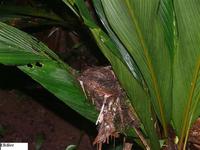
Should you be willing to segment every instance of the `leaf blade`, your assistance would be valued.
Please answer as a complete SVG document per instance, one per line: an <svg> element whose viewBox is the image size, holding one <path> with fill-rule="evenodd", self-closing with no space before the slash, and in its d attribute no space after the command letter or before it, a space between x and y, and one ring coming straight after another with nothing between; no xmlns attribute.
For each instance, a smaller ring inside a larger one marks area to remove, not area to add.
<svg viewBox="0 0 200 150"><path fill-rule="evenodd" d="M85 95L80 86L76 78L72 73L72 71L70 67L59 59L59 57L45 45L39 41L35 38L15 28L0 22L0 63L7 65L14 65L23 71L33 79L40 83L44 87L51 92L62 101L76 111L86 118L94 122L96 121L97 116L97 112L94 106L90 104L90 102L86 99ZM26 65L30 63L30 66Z"/></svg>
<svg viewBox="0 0 200 150"><path fill-rule="evenodd" d="M112 41L98 26L93 24L91 27L89 23L88 25L88 21L84 21L86 24L90 29L101 50L111 63L115 72L117 72L118 76L119 79L122 84L123 82L126 89L127 91L128 89L128 94L131 98L132 99L131 104L136 103L136 108L139 114L140 118L144 124L146 131L147 132L151 142L152 147L156 150L159 149L159 144L157 139L158 139L153 123L152 115L151 113L150 106L150 102L148 98L143 96L147 93L145 93L143 88L138 82L132 75L129 71L130 71L127 67L122 61L123 61L122 57L119 56L121 55L116 54L117 52L120 54L119 51L115 45ZM82 11L87 11L87 9L85 6L82 0L76 0L76 4L79 9L80 13ZM90 16L88 19L86 13L81 13L81 15L86 15L82 17L85 20L89 19L89 22L93 22L93 21ZM135 86L134 91L140 90L138 91L140 92L133 92L131 89L132 89L135 84ZM144 103L139 102L142 99L144 99ZM124 78L127 79L125 83ZM79 5L83 5L80 8ZM131 81L132 85L129 81ZM81 3L78 2L82 1ZM137 97L136 99L134 98ZM142 108L144 109L139 109Z"/></svg>
<svg viewBox="0 0 200 150"><path fill-rule="evenodd" d="M151 107L150 103L149 98L146 94L143 88L135 79L130 72L128 68L126 68L124 64L109 50L106 44L107 43L101 42L99 35L98 37L98 30L93 29L92 31L95 38L96 39L99 46L104 54L108 59L112 65L112 67L118 78L121 84L127 93L128 96L132 105L136 111L145 128L146 134L147 132L150 139L150 142L153 149L158 150L159 148L158 138L154 127L154 123L152 117ZM143 103L141 103L141 100L143 100Z"/></svg>
<svg viewBox="0 0 200 150"><path fill-rule="evenodd" d="M199 80L200 69L199 71L200 65L200 52L199 47L200 37L198 33L199 25L198 20L199 22L200 18L198 7L200 4L198 1L191 1L189 2L185 1L181 1L177 0L179 1L174 1L175 11L177 17L178 35L177 45L174 64L174 81L173 104L173 120L176 131L180 139L179 145L179 149L185 148L188 134L190 126L193 123L200 113L198 109L200 97L199 96L200 91L199 86L200 78ZM175 109L179 107L179 110Z"/></svg>
<svg viewBox="0 0 200 150"><path fill-rule="evenodd" d="M158 17L157 10L159 3L160 2L156 0L152 1L134 0L136 1L124 0L126 1L118 0L116 1L112 0L108 2L106 0L102 0L103 6L106 14L108 18L110 24L117 35L133 57L142 73L147 84L150 92L152 104L153 104L158 116L160 119L164 127L165 135L167 135L167 125L170 121L171 113L171 90L169 90L171 86L171 63L169 57L170 57L169 52L166 45L164 37L164 30L160 18ZM163 69L163 66L167 68ZM159 38L154 39L158 36ZM165 84L165 86L162 85Z"/></svg>
<svg viewBox="0 0 200 150"><path fill-rule="evenodd" d="M33 79L39 83L49 91L52 93L70 107L86 118L94 122L96 122L95 121L97 117L97 112L94 106L88 102L82 90L77 82L73 77L65 68L61 67L58 62L53 61L49 61L51 62L46 62L42 63L42 67L38 67L34 65L33 66L32 68L25 66L19 66L18 68L27 74Z"/></svg>

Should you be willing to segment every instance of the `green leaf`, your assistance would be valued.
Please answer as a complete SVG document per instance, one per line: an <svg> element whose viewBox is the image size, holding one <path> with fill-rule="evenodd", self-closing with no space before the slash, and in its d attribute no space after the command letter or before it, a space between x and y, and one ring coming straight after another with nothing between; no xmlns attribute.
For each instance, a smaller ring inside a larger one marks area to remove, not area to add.
<svg viewBox="0 0 200 150"><path fill-rule="evenodd" d="M62 21L63 19L61 18L56 14L52 11L47 9L42 8L38 8L29 6L24 6L8 5L1 5L0 8L1 17L3 15L15 15L28 16L42 18L48 19L56 21Z"/></svg>
<svg viewBox="0 0 200 150"><path fill-rule="evenodd" d="M46 46L38 41L34 38L25 33L18 30L5 24L0 22L0 62L4 64L8 64L21 65L30 63L38 61L47 61L48 59L47 55L43 51L37 51L38 47L41 49L46 47Z"/></svg>
<svg viewBox="0 0 200 150"><path fill-rule="evenodd" d="M76 16L80 17L77 10L74 6L75 6L75 0L62 0L74 13Z"/></svg>
<svg viewBox="0 0 200 150"><path fill-rule="evenodd" d="M173 62L174 55L174 51L176 44L176 39L177 33L176 26L175 22L176 23L174 11L173 1L171 0L160 0L159 8L158 9L158 13L160 17L163 27L164 31L164 35L165 39L170 55L171 61Z"/></svg>
<svg viewBox="0 0 200 150"><path fill-rule="evenodd" d="M18 47L8 45L4 43L1 43L0 46L0 61L2 64L13 65L13 64L18 65L22 65L35 62L40 61L48 61L49 59L43 56L36 53L28 52L23 50Z"/></svg>
<svg viewBox="0 0 200 150"><path fill-rule="evenodd" d="M108 46L106 45L109 43L105 43L101 41L101 36L99 36L98 32L99 31L95 29L91 30L101 50L110 62L114 71L116 74L122 86L125 90L129 98L131 103L144 126L146 132L150 139L150 144L151 142L152 149L158 150L159 148L158 138L154 127L154 122L151 111L151 106L150 101L148 96L143 88L132 75L128 68L110 51Z"/></svg>
<svg viewBox="0 0 200 150"><path fill-rule="evenodd" d="M71 27L70 24L62 21L57 21L43 18L39 18L36 16L32 17L34 16L13 15L15 14L1 14L0 18L0 22L1 21L7 24L14 26L18 28L22 28L35 27L48 25L51 26L62 26L70 28Z"/></svg>
<svg viewBox="0 0 200 150"><path fill-rule="evenodd" d="M179 149L185 148L189 130L191 125L197 118L200 114L199 106L200 107L199 101L200 99L200 40L200 36L199 32L200 26L199 22L200 20L200 8L199 10L200 1L190 0L191 1L183 0L174 0L175 14L176 14L178 31L177 44L174 61L174 78L173 83L174 81L173 94L173 123L177 133L180 139L179 144Z"/></svg>
<svg viewBox="0 0 200 150"><path fill-rule="evenodd" d="M76 4L79 10L81 15L84 22L88 27L92 29L93 28L98 28L99 32L99 37L101 37L101 41L108 43L107 45L114 55L116 55L119 59L123 61L123 59L120 53L119 54L119 50L117 49L115 44L111 41L109 36L104 32L103 31L100 27L97 26L93 19L90 15L89 11L88 11L86 6L85 5L84 1L80 0L76 0Z"/></svg>
<svg viewBox="0 0 200 150"><path fill-rule="evenodd" d="M151 106L149 98L146 92L143 88L134 77L133 75L127 67L122 61L126 61L121 55L114 42L96 25L95 24L91 17L88 18L89 13L85 5L82 0L77 0L76 3L77 7L78 7L80 12L85 11L85 12L81 14L86 24L90 29L101 50L108 59L110 62L120 82L126 91L137 113L145 127L146 132L150 139L151 144L152 148L156 150L159 149L158 136L157 138L156 132L154 127L154 123L151 112ZM91 22L88 24L86 23Z"/></svg>
<svg viewBox="0 0 200 150"><path fill-rule="evenodd" d="M165 41L165 31L163 27L163 23L160 18L160 16L157 11L159 4L159 0L148 1L144 0L109 0L111 1L102 0L103 7L107 18L113 30L134 59L146 82L148 87L149 93L151 96L151 101L158 116L163 126L166 137L167 135L167 125L170 121L171 115L171 86L172 82L171 73L171 63L170 54L167 45Z"/></svg>
<svg viewBox="0 0 200 150"><path fill-rule="evenodd" d="M77 20L69 14L65 15L65 20L57 14L50 9L41 7L38 8L30 6L25 6L7 5L0 5L0 21L4 22L13 26L20 28L30 27L34 27L48 25L61 26L66 28L73 29L77 27Z"/></svg>
<svg viewBox="0 0 200 150"><path fill-rule="evenodd" d="M82 0L74 0L76 5L78 8L80 12L80 14L85 24L91 28L97 27L97 26L94 21L91 15L90 14L90 13L87 9L85 2Z"/></svg>
<svg viewBox="0 0 200 150"><path fill-rule="evenodd" d="M131 57L127 50L112 30L109 25L108 20L107 20L100 0L93 0L95 8L99 16L102 23L106 29L110 37L116 46L116 48L114 48L115 52L115 54L129 69L133 75L138 81L139 83L145 87L147 86L145 85L144 84L144 80L137 66L137 65ZM110 45L112 44L108 44L106 45Z"/></svg>
<svg viewBox="0 0 200 150"><path fill-rule="evenodd" d="M15 28L0 22L0 63L7 65L15 65L33 79L40 83L44 87L52 93L67 105L82 115L86 118L94 122L97 117L97 112L94 106L86 99L85 95L75 77L72 73L72 69L59 59L59 57L45 45L41 42L26 33L19 30Z"/></svg>
<svg viewBox="0 0 200 150"><path fill-rule="evenodd" d="M94 1L94 5L100 18L102 22L102 23L107 30L109 34L109 36L95 24L94 20L91 17L86 7L82 0L77 0L76 2L77 6L86 25L90 28L98 28L99 32L99 37L101 37L101 41L105 42L114 55L115 55L129 68L133 75L140 83L142 85L145 87L143 78L137 66L132 58L123 45L112 31L112 30L109 26L104 14L102 6L100 1L98 0L92 0ZM113 40L112 42L110 39L110 38ZM88 23L89 22L91 23Z"/></svg>
<svg viewBox="0 0 200 150"><path fill-rule="evenodd" d="M33 79L39 83L49 91L61 100L67 105L73 109L75 110L86 118L94 122L97 116L97 112L93 106L89 102L86 98L82 90L77 82L71 74L63 67L57 62L55 61L50 61L48 62L41 63L40 67L36 64L32 64L32 66L31 67L27 66L19 66L18 68L27 74Z"/></svg>
<svg viewBox="0 0 200 150"><path fill-rule="evenodd" d="M29 35L28 34L17 29L13 27L9 26L4 23L0 22L0 41L3 48L3 45L6 45L11 49L9 50L13 49L16 51L18 50L19 52L23 51L25 53L34 53L35 55L39 55L44 57L44 58L48 59L52 58L54 60L58 60L56 61L62 62L56 54L52 51L44 44L38 40L34 37ZM4 52L3 50L2 48L2 52ZM15 63L14 61L13 63ZM26 61L25 63L27 63Z"/></svg>

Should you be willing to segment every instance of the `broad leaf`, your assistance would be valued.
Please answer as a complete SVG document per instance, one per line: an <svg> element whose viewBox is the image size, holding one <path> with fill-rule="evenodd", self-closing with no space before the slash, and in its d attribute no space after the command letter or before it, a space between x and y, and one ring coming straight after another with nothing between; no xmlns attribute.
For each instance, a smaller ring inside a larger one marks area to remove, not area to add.
<svg viewBox="0 0 200 150"><path fill-rule="evenodd" d="M180 138L179 148L180 150L183 144L186 144L188 134L190 126L200 114L199 106L200 107L199 101L200 99L200 77L199 79L200 73L200 36L199 32L200 26L199 22L200 20L200 11L199 7L200 5L200 1L190 0L191 1L183 0L174 1L175 12L177 20L178 33L177 44L175 53L174 68L174 81L173 79L174 84L173 93L173 122L178 135Z"/></svg>
<svg viewBox="0 0 200 150"><path fill-rule="evenodd" d="M160 14L157 13L160 4L159 0L148 1L144 0L111 0L107 1L105 0L101 0L103 5L104 10L107 18L113 30L127 49L134 59L138 66L146 82L151 96L151 100L155 110L162 124L164 129L165 135L167 135L167 125L170 121L171 113L171 74L171 63L170 54L166 43L165 34L165 30L163 27L163 23L160 18Z"/></svg>
<svg viewBox="0 0 200 150"><path fill-rule="evenodd" d="M115 34L110 27L105 15L102 5L100 0L93 0L94 4L95 7L100 19L102 23L106 29L110 37L115 44L116 46L115 50L117 51L116 53L122 56L119 56L120 60L127 66L133 75L138 81L142 86L146 87L144 80L137 66L137 65L131 57L127 50Z"/></svg>
<svg viewBox="0 0 200 150"><path fill-rule="evenodd" d="M110 62L114 71L116 74L122 86L125 90L129 98L132 105L136 111L139 117L143 124L148 137L149 137L152 149L158 150L159 148L158 138L154 127L154 120L152 116L152 111L150 102L149 98L147 94L143 88L133 76L127 67L111 52L107 45L107 43L102 42L100 36L99 38L98 30L93 29L92 31L94 36L96 39L99 46L104 54Z"/></svg>
<svg viewBox="0 0 200 150"><path fill-rule="evenodd" d="M40 55L33 53L27 52L20 49L17 48L19 47L14 47L6 45L0 44L0 61L2 64L11 65L22 65L41 61L41 62L46 61L50 60L49 59Z"/></svg>
<svg viewBox="0 0 200 150"><path fill-rule="evenodd" d="M30 27L34 27L48 25L61 26L66 28L73 29L77 27L77 20L69 14L65 15L65 20L50 9L45 8L41 7L38 8L30 6L26 6L8 5L0 5L0 19L1 21L16 27L21 28Z"/></svg>
<svg viewBox="0 0 200 150"><path fill-rule="evenodd" d="M121 55L120 51L112 40L96 25L95 24L93 20L89 15L89 13L85 5L82 0L76 0L76 4L82 16L84 21L86 24L90 29L101 50L108 59L112 65L112 67L116 74L120 82L126 91L137 113L145 127L145 130L150 139L151 145L154 150L159 149L159 145L158 140L154 126L153 118L151 114L151 106L149 98L142 85L138 83L138 82L129 69L125 62L127 61L126 58Z"/></svg>
<svg viewBox="0 0 200 150"><path fill-rule="evenodd" d="M44 48L46 47L34 38L25 33L18 30L3 23L0 23L0 62L4 64L8 64L19 65L26 64L38 61L47 61L48 59L44 52L40 51L37 51L37 47L40 47L40 50L43 46ZM19 39L19 34L22 37L20 38Z"/></svg>
<svg viewBox="0 0 200 150"><path fill-rule="evenodd" d="M160 3L158 9L158 13L160 17L164 31L164 35L167 46L170 54L171 62L173 62L174 54L175 45L177 33L176 21L175 16L173 2L172 0L160 0Z"/></svg>
<svg viewBox="0 0 200 150"><path fill-rule="evenodd" d="M100 33L99 31L99 37L101 37L101 41L104 42L108 43L107 45L112 53L118 57L122 62L123 60L122 56L123 57L120 53L120 52L117 48L117 47L110 39L108 35L104 32L103 31L100 27L97 26L86 7L84 1L82 0L76 0L76 5L78 6L80 13L85 25L86 25L91 29L96 28L94 29L99 29ZM133 67L132 70L134 70Z"/></svg>
<svg viewBox="0 0 200 150"><path fill-rule="evenodd" d="M84 93L81 89L79 84L74 76L73 76L71 68L62 62L55 53L50 50L47 46L40 42L35 38L15 28L0 22L0 63L7 65L15 65L20 69L42 85L48 90L70 107L82 115L86 118L94 122L97 116L97 112L94 106L92 106L86 98Z"/></svg>
<svg viewBox="0 0 200 150"><path fill-rule="evenodd" d="M48 61L50 62L45 62L40 64L40 67L36 64L32 64L32 66L19 66L19 70L20 69L27 74L33 79L39 83L49 91L61 100L67 105L73 109L75 110L86 118L90 119L91 121L95 121L97 116L97 113L91 103L89 103L82 91L82 90L77 82L70 73L57 62L55 61Z"/></svg>
<svg viewBox="0 0 200 150"><path fill-rule="evenodd" d="M1 16L6 15L15 15L26 16L30 16L35 17L48 19L56 21L62 21L63 19L61 18L56 14L52 11L47 9L42 8L38 8L29 6L24 6L8 5L2 5L1 4L0 9Z"/></svg>

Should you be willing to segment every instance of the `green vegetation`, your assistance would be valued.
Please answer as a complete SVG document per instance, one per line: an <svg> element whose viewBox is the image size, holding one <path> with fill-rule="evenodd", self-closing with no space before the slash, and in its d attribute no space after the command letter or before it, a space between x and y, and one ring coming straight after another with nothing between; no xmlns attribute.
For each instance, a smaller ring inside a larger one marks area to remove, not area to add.
<svg viewBox="0 0 200 150"><path fill-rule="evenodd" d="M104 28L93 19L83 0L62 0L75 14L78 19L83 21L90 31L100 49L109 61L121 85L126 92L130 102L141 122L141 130L150 144L152 150L156 150L161 148L159 141L163 140L170 145L169 141L173 141L171 145L177 144L179 150L185 149L187 141L189 130L191 126L200 114L199 106L200 94L200 36L199 32L200 26L200 14L199 9L200 1L188 0L153 0L149 1L143 0L93 0L93 4L100 20ZM2 22L10 23L16 13L18 17L34 17L43 19L43 23L51 25L61 25L66 27L69 20L61 18L56 14L50 11L48 13L41 10L36 13L34 9L31 11L24 11L31 8L20 8L8 6L9 13L0 8L1 15L0 32L0 63L7 65L14 65L24 72L52 93L66 104L86 118L95 123L98 113L94 107L86 98L71 68L66 64L53 52L41 42L30 35ZM172 127L175 131L178 142L175 144L175 139L169 132ZM156 128L163 128L160 131L162 136L157 134ZM161 127L154 127L159 121Z"/></svg>

